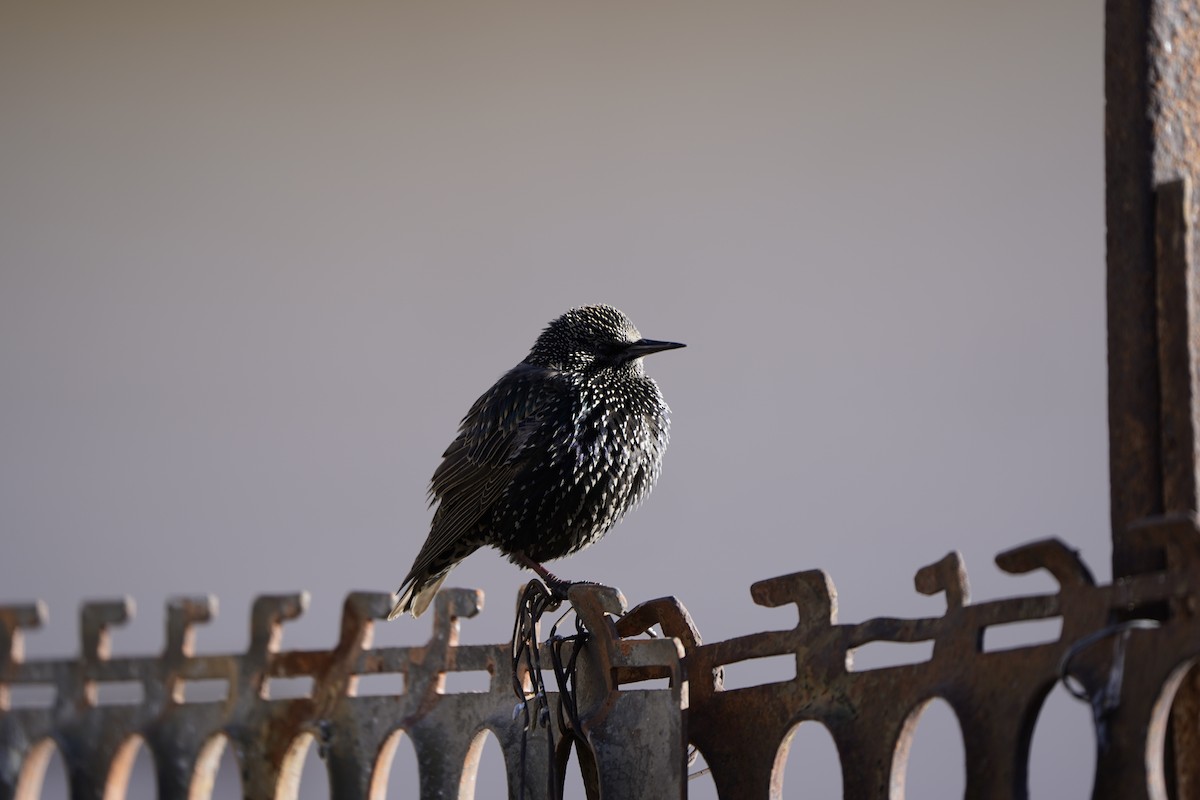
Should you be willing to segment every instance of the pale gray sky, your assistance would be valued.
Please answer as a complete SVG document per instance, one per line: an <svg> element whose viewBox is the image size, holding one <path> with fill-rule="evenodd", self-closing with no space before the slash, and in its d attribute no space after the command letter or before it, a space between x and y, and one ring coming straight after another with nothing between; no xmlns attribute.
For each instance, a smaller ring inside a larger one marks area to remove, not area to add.
<svg viewBox="0 0 1200 800"><path fill-rule="evenodd" d="M964 553L976 599L1051 589L1049 578L1004 578L990 562L996 551L1053 534L1078 547L1101 579L1109 577L1104 306L1102 4L1082 0L799 2L351 2L67 3L50 0L0 9L0 422L0 600L45 599L52 622L28 641L30 657L74 653L80 599L133 594L141 613L114 641L117 653L159 650L166 596L216 592L222 613L197 639L203 652L244 648L250 599L258 593L310 589L311 611L285 630L284 646L330 646L346 591L395 589L427 532L426 481L470 402L525 354L542 325L570 306L605 301L626 310L645 335L690 344L647 361L675 414L662 480L648 502L593 549L557 565L557 573L618 585L632 602L673 593L687 605L708 641L792 623L750 602L753 580L820 566L836 581L843 620L940 613L942 601L915 594L911 574L955 548ZM1084 710L1056 697L1035 743L1035 796L1085 796L1092 757ZM466 642L504 641L521 572L483 551L455 570L448 584L485 589L489 608L463 628ZM910 770L912 798L951 797L963 783L951 712L921 724ZM419 643L429 634L427 619L382 625L380 643ZM829 782L792 780L788 796L827 796Z"/></svg>

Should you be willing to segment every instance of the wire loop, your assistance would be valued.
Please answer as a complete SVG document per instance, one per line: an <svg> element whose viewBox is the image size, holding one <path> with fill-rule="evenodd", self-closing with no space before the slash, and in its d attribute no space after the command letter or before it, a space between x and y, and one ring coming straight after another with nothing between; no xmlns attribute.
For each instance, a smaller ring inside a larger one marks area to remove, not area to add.
<svg viewBox="0 0 1200 800"><path fill-rule="evenodd" d="M553 727L550 723L550 701L542 673L541 654L537 630L544 612L558 609L561 601L554 597L540 580L532 580L527 585L519 601L512 638L511 663L513 688L518 700L513 716L524 715L520 756L521 781L517 797L526 798L526 771L528 734L535 725L546 729L548 750L547 797L562 800L561 785L558 774ZM549 653L558 695L558 723L560 728L573 738L583 740L582 725L578 711L576 670L578 656L590 635L581 619L577 615L575 622L576 632L569 636L559 636L556 631L571 608L552 625L546 644ZM569 656L564 660L563 650L568 644L572 647ZM526 691L524 676L528 677L530 688Z"/></svg>

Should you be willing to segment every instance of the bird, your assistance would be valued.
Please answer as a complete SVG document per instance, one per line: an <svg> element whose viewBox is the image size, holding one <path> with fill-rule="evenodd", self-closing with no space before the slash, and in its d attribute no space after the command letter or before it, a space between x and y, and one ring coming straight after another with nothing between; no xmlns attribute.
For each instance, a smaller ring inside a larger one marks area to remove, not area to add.
<svg viewBox="0 0 1200 800"><path fill-rule="evenodd" d="M409 612L415 618L425 611L451 569L481 547L493 546L515 564L535 571L560 598L571 584L552 575L541 563L568 556L596 542L648 495L658 478L669 435L670 411L656 382L645 374L644 356L686 346L682 343L643 338L628 316L612 306L599 304L572 308L548 323L527 355L472 404L431 478L429 503L436 506L428 535L398 591L389 620Z"/></svg>

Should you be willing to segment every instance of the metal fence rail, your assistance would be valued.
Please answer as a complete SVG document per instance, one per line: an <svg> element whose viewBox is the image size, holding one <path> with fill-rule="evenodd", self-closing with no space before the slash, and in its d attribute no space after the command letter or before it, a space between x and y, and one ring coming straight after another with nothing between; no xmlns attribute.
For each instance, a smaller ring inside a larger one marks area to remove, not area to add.
<svg viewBox="0 0 1200 800"><path fill-rule="evenodd" d="M416 749L422 798L471 796L482 730L493 731L504 753L511 797L551 798L574 743L590 795L608 798L686 798L689 743L704 754L721 798L779 798L790 736L800 721L818 720L832 733L841 761L846 797L903 798L904 769L916 718L931 699L944 698L958 717L965 745L968 798L1024 797L1030 742L1042 701L1062 674L1093 707L1098 747L1094 798L1165 798L1163 760L1166 723L1175 688L1200 651L1200 530L1193 516L1154 520L1135 529L1141 546L1159 554L1165 568L1097 586L1074 552L1055 539L1036 542L999 555L996 562L1011 574L1046 569L1061 585L1057 593L970 604L963 562L954 553L916 572L917 590L946 596L946 613L936 618L878 618L851 625L836 624L836 595L828 575L815 570L765 580L751 587L755 602L771 607L794 604L800 613L796 627L703 644L683 605L670 597L626 609L620 593L603 586L576 586L570 600L587 635L574 670L573 715L558 691L547 692L547 726L526 731L514 707L511 645L458 645L458 622L479 612L481 594L463 589L444 590L436 600L432 637L423 646L371 648L372 621L387 615L390 595L357 592L346 598L338 643L327 651L280 650L282 624L303 612L305 595L259 597L251 612L251 645L243 654L195 656L191 649L192 628L213 615L212 599L180 599L167 605L167 646L159 657L109 658L107 629L130 618L129 601L86 603L81 612L82 650L76 660L25 661L20 650L22 630L39 625L44 615L40 604L0 608L0 798L36 798L52 746L62 752L73 798L122 796L137 743L150 748L162 798L207 798L223 746L233 746L247 798L294 798L301 763L311 743L321 749L334 799L382 798L397 736L408 735ZM855 671L852 651L876 641L933 642L932 657L923 663ZM724 665L784 655L796 658L794 679L725 691L721 678ZM984 632L994 625L1062 618L1057 640L1007 650L984 651ZM400 693L359 697L359 677L391 673L404 677ZM448 672L488 672L487 692L446 693ZM187 702L188 681L225 681L225 699ZM271 680L311 678L308 697L271 699ZM52 688L54 698L36 707L13 707L13 695L37 686ZM120 705L100 701L112 685L138 686L140 698ZM542 665L554 662L549 646L542 644ZM537 685L522 671L517 678L528 690ZM643 635L657 625L665 636Z"/></svg>

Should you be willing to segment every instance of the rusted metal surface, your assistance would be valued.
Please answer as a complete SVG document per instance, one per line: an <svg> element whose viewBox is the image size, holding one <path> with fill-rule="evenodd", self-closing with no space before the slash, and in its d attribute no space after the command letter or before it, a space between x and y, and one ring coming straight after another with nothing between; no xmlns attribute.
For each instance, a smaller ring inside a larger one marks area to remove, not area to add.
<svg viewBox="0 0 1200 800"><path fill-rule="evenodd" d="M1200 409L1200 349L1197 335L1200 309L1197 280L1188 260L1192 249L1190 217L1191 209L1189 181L1186 177L1161 184L1155 192L1155 234L1157 283L1158 351L1162 405L1162 462L1164 507L1171 512L1180 512L1197 508L1197 448L1200 430L1196 416Z"/></svg>
<svg viewBox="0 0 1200 800"><path fill-rule="evenodd" d="M1126 532L1130 523L1145 514L1189 512L1200 506L1197 448L1200 443L1200 292L1195 272L1200 256L1193 233L1200 218L1196 170L1200 162L1200 5L1193 0L1109 0L1106 12L1106 148L1107 178L1110 452L1114 575L1130 575L1162 567ZM1172 716L1167 784L1175 798L1200 798L1200 675L1184 676ZM1146 302L1152 280L1155 304Z"/></svg>
<svg viewBox="0 0 1200 800"><path fill-rule="evenodd" d="M1152 180L1152 127L1149 115L1148 48L1151 5L1145 0L1107 0L1105 15L1105 96L1108 364L1110 483L1114 574L1128 574L1139 569L1123 540L1125 528L1136 520L1162 512L1160 389L1158 364Z"/></svg>
<svg viewBox="0 0 1200 800"><path fill-rule="evenodd" d="M416 748L421 798L471 796L481 731L492 730L504 751L510 794L545 800L557 793L545 781L553 759L560 772L575 745L590 798L685 798L688 745L702 752L722 799L779 798L792 731L804 720L817 720L831 732L841 758L846 798L902 798L907 755L919 713L934 697L946 700L956 713L964 738L968 798L1024 798L1031 737L1043 701L1063 670L1093 708L1099 750L1093 798L1166 798L1163 754L1171 699L1200 650L1200 533L1195 515L1178 515L1135 526L1129 535L1164 568L1099 586L1074 552L1057 540L1040 541L1000 554L996 563L1012 574L1046 569L1060 585L1056 593L971 604L963 562L954 553L916 572L916 590L946 597L946 613L925 619L877 618L856 624L838 625L836 593L828 574L813 570L761 581L751 588L756 604L797 607L797 626L705 644L682 603L667 597L627 610L618 590L592 585L573 587L569 600L587 633L574 670L578 715L565 713L559 692L548 692L554 751L537 729L525 731L513 705L510 644L460 645L458 624L480 612L481 593L447 589L436 599L432 637L422 646L371 648L372 625L389 610L390 595L357 592L346 599L338 643L330 650L282 651L281 628L307 605L304 594L259 597L251 612L251 645L245 654L195 656L191 649L191 628L212 618L212 598L177 599L168 605L166 649L159 657L111 658L106 648L108 630L132 614L128 600L84 605L80 657L72 660L26 661L21 651L21 633L46 617L40 604L0 608L0 798L34 797L53 742L67 763L73 798L91 798L122 790L139 740L151 750L162 798L206 798L221 749L227 741L238 758L246 798L295 797L299 765L310 743L321 748L334 798L382 798L396 737L409 736ZM856 671L851 663L854 649L879 641L933 643L929 661ZM736 689L723 687L725 665L782 655L795 658L795 679ZM1061 618L1059 638L1006 650L984 651L983 633L994 625ZM111 681L136 681L143 689L140 703L97 706L97 687ZM29 684L52 684L57 696L46 708L11 708L10 689ZM405 688L395 695L357 696L361 675L402 674ZM491 675L487 692L445 693L445 674L481 670ZM184 681L228 680L227 698L212 702L185 702ZM310 697L271 699L271 679L310 676ZM664 636L644 636L657 624Z"/></svg>
<svg viewBox="0 0 1200 800"><path fill-rule="evenodd" d="M1200 291L1195 273L1200 257L1193 232L1200 223L1200 185L1196 171L1200 164L1200 4L1193 0L1108 0L1106 7L1106 129L1110 472L1114 575L1127 576L1162 568L1153 551L1141 548L1128 526L1148 514L1194 512L1200 505L1200 323ZM1200 798L1200 674L1183 678L1172 715L1166 784L1175 798Z"/></svg>
<svg viewBox="0 0 1200 800"><path fill-rule="evenodd" d="M874 619L855 625L836 625L836 594L827 575L817 570L759 582L752 589L755 602L769 607L795 603L800 618L796 628L685 649L690 688L689 736L704 755L722 798L779 797L789 734L803 720L819 720L833 734L842 762L846 798L902 798L904 767L916 717L929 700L942 697L955 711L964 735L968 798L1025 798L1027 763L1034 721L1069 652L1071 674L1095 701L1099 753L1094 798L1162 798L1162 754L1167 708L1180 675L1200 652L1200 625L1195 608L1200 563L1195 520L1189 516L1140 527L1132 534L1163 554L1167 569L1098 587L1074 553L1056 540L1038 542L998 556L997 563L1008 572L1047 569L1061 585L1058 593L969 605L962 563L954 554L917 573L918 590L946 593L947 611L942 617L921 619ZM724 691L712 677L718 668L741 660L794 653L798 677L792 682ZM851 671L848 658L855 647L877 640L934 643L931 661L860 672ZM983 633L990 625L1062 617L1061 635L1057 641L1009 650L982 652ZM1158 630L1132 630L1120 664L1107 637L1075 653L1072 648L1117 620L1163 609L1168 611Z"/></svg>
<svg viewBox="0 0 1200 800"><path fill-rule="evenodd" d="M84 604L81 613L82 645L78 660L25 661L21 646L22 631L42 624L46 613L40 605L0 607L0 798L36 798L52 744L61 752L69 773L72 798L122 797L139 741L153 753L160 798L207 798L224 745L236 753L246 798L295 798L299 771L309 745L317 745L326 763L333 798L383 798L398 733L410 737L417 752L421 798L458 797L462 786L472 786L484 729L494 733L504 751L510 788L520 784L518 752L525 737L528 798L544 798L548 753L539 735L524 736L513 714L508 645L458 645L459 620L477 615L483 600L480 592L457 589L442 592L436 599L432 637L421 647L370 648L373 623L388 614L391 595L357 592L346 598L338 643L328 651L282 651L282 624L301 615L308 601L304 594L259 597L251 611L251 645L244 654L194 656L191 650L192 627L211 618L216 603L210 598L172 600L167 609L167 646L161 657L109 658L108 629L129 619L133 606L128 600ZM683 751L683 681L679 649L672 639L621 641L591 647L581 663L581 716L606 797L683 797ZM602 587L580 587L572 599L593 630L612 636L608 613L624 610L620 594ZM404 692L394 695L356 697L357 678L383 672L403 675ZM102 683L136 681L142 688L142 702L129 705L97 705L97 686ZM51 685L56 693L46 708L11 708L10 686ZM217 679L229 682L225 701L185 703L183 682ZM672 688L655 692L621 692L617 675L640 673L672 675ZM491 676L487 692L443 693L447 672L485 671ZM270 699L269 680L307 676L313 680L310 697ZM634 764L651 767L660 778L647 785L644 772L628 770ZM668 780L677 787L673 796L660 793Z"/></svg>
<svg viewBox="0 0 1200 800"><path fill-rule="evenodd" d="M1149 74L1150 106L1154 145L1154 182L1160 184L1193 174L1200 162L1200 27L1200 5L1193 0L1158 0L1152 4L1147 45ZM1198 219L1191 215L1190 222L1194 225Z"/></svg>
<svg viewBox="0 0 1200 800"><path fill-rule="evenodd" d="M1128 525L1150 515L1194 510L1197 506L1196 430L1200 425L1197 365L1196 289L1193 274L1198 257L1196 240L1189 233L1200 221L1196 170L1200 162L1200 4L1193 0L1108 0L1106 7L1106 139L1110 461L1114 574L1123 575L1157 567L1125 542Z"/></svg>

